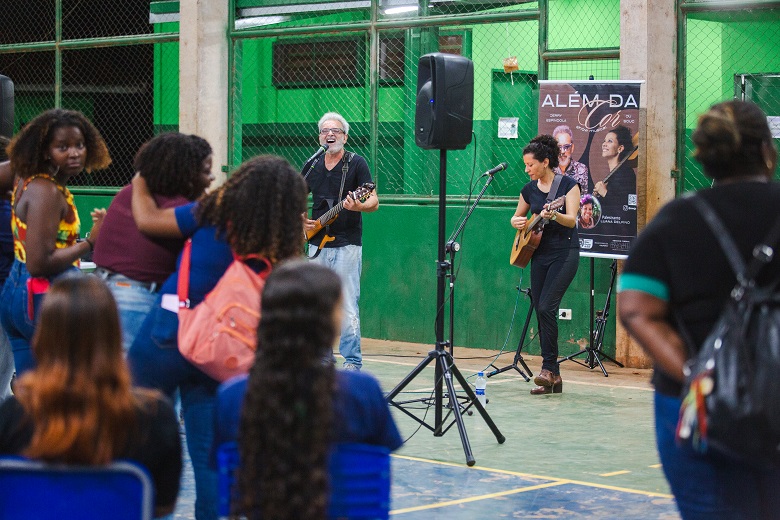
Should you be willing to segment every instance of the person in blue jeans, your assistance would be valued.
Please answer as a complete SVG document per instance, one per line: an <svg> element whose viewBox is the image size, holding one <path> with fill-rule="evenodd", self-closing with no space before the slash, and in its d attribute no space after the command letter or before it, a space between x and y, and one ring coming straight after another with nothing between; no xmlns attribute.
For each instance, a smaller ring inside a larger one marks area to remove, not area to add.
<svg viewBox="0 0 780 520"><path fill-rule="evenodd" d="M691 138L695 146L694 156L713 181L712 187L669 202L648 224L633 244L618 283L618 315L624 327L654 360L655 424L658 450L664 472L684 520L775 519L780 511L780 468L737 460L712 448L701 454L688 445L675 443L675 432L680 412L686 360L696 355L712 329L738 280L715 236L695 207L694 198L704 199L718 215L735 241L738 253L747 263L756 244L763 240L777 219L780 202L780 183L773 180L777 164L777 153L766 115L753 103L733 100L717 104L701 116ZM757 282L762 287L780 279L780 256L775 254L773 260L760 271ZM739 367L749 375L758 367Z"/></svg>
<svg viewBox="0 0 780 520"><path fill-rule="evenodd" d="M95 210L91 213L93 224L91 236L84 241L78 242L81 224L73 197L67 187L69 180L83 171L106 168L111 161L105 142L96 128L80 112L58 109L53 109L40 114L27 124L11 141L7 148L11 168L0 172L0 191L12 191L12 205L11 224L14 242L15 260L0 296L0 320L10 340L17 376L35 367L35 363L30 344L33 335L37 304L51 281L69 271L78 271L79 259L91 251L99 234L105 210Z"/></svg>
<svg viewBox="0 0 780 520"><path fill-rule="evenodd" d="M323 160L317 159L304 165L303 171L312 195L312 219L304 220L304 228L309 233L318 227L317 219L339 202L344 201L343 209L335 220L323 230L311 237L309 247L309 255L314 261L330 267L340 275L343 286L344 312L341 328L339 351L344 360L343 367L348 370L359 370L362 366L362 359L359 311L360 283L362 268L362 213L378 210L378 198L374 189L363 202L352 195L354 191L372 180L368 166L364 158L354 153L345 151L344 146L348 140L349 124L339 113L330 112L323 115L318 124L319 143L328 147Z"/></svg>
<svg viewBox="0 0 780 520"><path fill-rule="evenodd" d="M14 252L13 235L11 229L11 206L9 197L0 195L0 289L4 284L14 260ZM13 378L14 370L14 362L9 339L4 329L0 328L0 403L12 393L10 384ZM5 160L5 150L8 140L0 135L0 158ZM0 162L0 175L10 175L10 162Z"/></svg>
<svg viewBox="0 0 780 520"><path fill-rule="evenodd" d="M215 448L225 442L238 441L240 461L238 472L238 498L232 505L232 514L249 518L297 519L326 517L328 498L328 457L333 443L361 443L382 446L394 451L403 443L379 384L372 376L354 371L337 371L328 359L340 326L342 310L341 282L333 269L301 260L283 263L269 275L263 292L256 359L248 377L242 376L229 380L220 389Z"/></svg>
<svg viewBox="0 0 780 520"><path fill-rule="evenodd" d="M132 185L128 185L117 193L107 211L100 235L95 241L95 249L92 259L98 267L94 273L106 281L116 299L121 319L123 344L125 350L129 349L140 327L157 298L159 288L176 267L176 259L183 246L183 238L161 239L148 237L139 231L133 218L131 209ZM144 179L159 208L171 208L186 204L201 196L212 181L212 150L208 142L197 136L171 132L158 135L147 142L140 148L134 159L134 168Z"/></svg>
<svg viewBox="0 0 780 520"><path fill-rule="evenodd" d="M158 208L143 177L137 175L133 180L132 212L140 230L153 236L186 237L192 240L189 297L192 305L198 305L214 287L233 260L234 256L258 255L267 258L272 264L301 254L303 243L301 216L306 207L306 184L287 161L280 157L267 155L246 161L224 184L195 203L175 208ZM160 390L171 397L177 388L180 392L187 444L194 471L196 490L195 514L198 520L217 519L217 474L208 461L214 437L215 394L218 384L181 355L177 346L178 321L176 312L178 308L177 287L181 256L176 271L164 282L156 303L142 325L128 353L128 360L135 385Z"/></svg>

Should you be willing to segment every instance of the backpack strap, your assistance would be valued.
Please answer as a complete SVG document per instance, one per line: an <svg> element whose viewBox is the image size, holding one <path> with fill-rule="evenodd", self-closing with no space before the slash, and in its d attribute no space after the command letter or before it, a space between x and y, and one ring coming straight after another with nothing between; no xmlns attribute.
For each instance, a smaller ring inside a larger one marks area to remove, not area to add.
<svg viewBox="0 0 780 520"><path fill-rule="evenodd" d="M695 196L690 198L714 234L736 275L740 286L753 285L755 278L763 266L770 262L773 256L773 247L780 238L780 216L776 221L767 236L754 247L750 263L746 266L733 239L727 230L722 220L707 201L702 196Z"/></svg>
<svg viewBox="0 0 780 520"><path fill-rule="evenodd" d="M190 276L191 257L192 239L187 239L183 247L179 270L177 284L177 292L180 308L190 308L189 292Z"/></svg>

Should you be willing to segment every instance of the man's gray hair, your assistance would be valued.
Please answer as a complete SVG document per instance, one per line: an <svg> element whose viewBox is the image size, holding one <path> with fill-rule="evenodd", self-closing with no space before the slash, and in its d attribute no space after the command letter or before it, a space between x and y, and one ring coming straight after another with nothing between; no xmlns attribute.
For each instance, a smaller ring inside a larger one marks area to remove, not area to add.
<svg viewBox="0 0 780 520"><path fill-rule="evenodd" d="M324 122L330 120L336 120L340 122L345 134L349 135L349 124L341 114L334 112L329 112L324 114L321 118L318 123L318 129L321 130Z"/></svg>
<svg viewBox="0 0 780 520"><path fill-rule="evenodd" d="M559 125L553 130L552 135L554 137L561 133L565 133L569 135L573 142L573 133L569 126L565 125Z"/></svg>

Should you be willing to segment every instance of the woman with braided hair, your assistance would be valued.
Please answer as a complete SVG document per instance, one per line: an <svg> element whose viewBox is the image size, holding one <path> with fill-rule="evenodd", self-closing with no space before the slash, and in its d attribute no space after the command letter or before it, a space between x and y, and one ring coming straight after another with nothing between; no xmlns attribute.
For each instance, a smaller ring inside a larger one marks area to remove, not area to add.
<svg viewBox="0 0 780 520"><path fill-rule="evenodd" d="M220 389L216 445L238 439L241 464L238 473L239 499L232 504L235 517L286 519L325 519L328 505L328 457L332 444L338 442L375 444L395 450L403 443L378 383L372 376L355 371L335 370L331 352L339 337L342 313L342 291L338 274L327 266L301 260L286 262L274 270L267 279L262 299L256 360L248 376L240 376L225 383Z"/></svg>
<svg viewBox="0 0 780 520"><path fill-rule="evenodd" d="M168 237L187 237L192 239L189 296L192 306L201 302L214 287L235 256L259 255L273 263L301 254L303 243L301 216L306 207L306 186L300 175L281 157L266 155L246 161L222 186L193 203L175 208L159 209L150 193L145 179L138 175L133 179L132 213L140 230L153 236ZM177 285L180 267L163 283L158 300L144 322L127 355L135 385L158 389L170 396L179 388L188 446L196 483L196 500L195 511L197 520L217 518L217 475L209 463L209 455L213 441L215 392L219 384L186 360L177 349L178 311Z"/></svg>

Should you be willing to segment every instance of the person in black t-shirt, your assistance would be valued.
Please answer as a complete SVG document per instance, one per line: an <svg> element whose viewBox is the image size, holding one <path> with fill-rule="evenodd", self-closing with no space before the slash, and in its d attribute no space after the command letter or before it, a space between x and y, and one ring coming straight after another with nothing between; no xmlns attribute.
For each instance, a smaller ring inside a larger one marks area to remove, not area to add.
<svg viewBox="0 0 780 520"><path fill-rule="evenodd" d="M336 270L342 280L344 314L342 322L339 350L344 359L344 368L348 370L360 370L362 362L359 313L360 279L362 267L362 213L378 210L378 200L375 189L371 189L367 198L354 197L354 192L372 181L368 166L364 158L356 154L345 151L344 146L348 140L349 124L339 113L330 112L323 115L318 124L320 145L328 145L324 158L305 163L303 171L312 195L312 219L304 219L304 231L311 232L318 227L317 219L343 200L343 208L334 222L310 238L310 257L317 253L313 260Z"/></svg>
<svg viewBox="0 0 780 520"><path fill-rule="evenodd" d="M695 196L705 199L722 219L746 262L751 258L752 248L765 237L777 218L780 205L780 184L771 180L777 164L777 155L765 115L755 104L738 101L728 101L714 106L700 118L692 139L696 147L695 157L703 166L705 174L714 180L712 188L672 201L661 210L640 234L631 250L618 284L618 316L627 330L655 361L655 423L658 448L663 468L683 518L776 518L780 505L780 470L763 470L728 459L718 453L699 454L674 442L680 406L684 364L698 349L714 325L736 282L736 277L718 242L690 199ZM780 278L780 260L776 254L774 259L758 276L759 285ZM690 341L684 342L679 323L688 333Z"/></svg>
<svg viewBox="0 0 780 520"><path fill-rule="evenodd" d="M551 135L541 135L534 138L523 150L523 160L531 181L522 188L516 211L510 222L515 229L522 229L527 225L529 212L540 216L548 221L531 261L531 293L537 317L543 362L541 371L533 380L537 386L531 390L531 394L536 395L562 392L562 381L557 360L558 356L558 310L564 294L576 273L579 261L579 240L576 226L580 200L580 189L576 180L568 176L560 176L560 183L553 199L563 197L564 203L559 212L548 210L547 199L556 175L553 170L558 164L559 152L558 143Z"/></svg>

